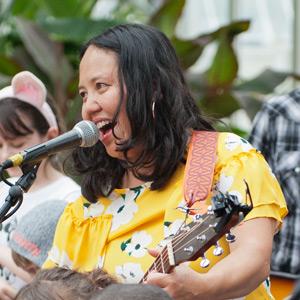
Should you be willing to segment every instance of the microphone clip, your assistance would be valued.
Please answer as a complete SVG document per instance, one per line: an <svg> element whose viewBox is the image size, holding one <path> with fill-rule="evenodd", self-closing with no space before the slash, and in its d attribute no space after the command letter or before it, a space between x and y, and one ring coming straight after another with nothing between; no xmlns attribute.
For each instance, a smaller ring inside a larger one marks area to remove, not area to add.
<svg viewBox="0 0 300 300"><path fill-rule="evenodd" d="M9 192L6 198L4 204L0 208L0 224L6 220L11 216L18 210L21 205L23 201L23 193L28 191L36 178L36 174L40 163L33 166L22 167L23 174L17 181L14 185L10 184ZM0 168L1 178L2 174L3 170L4 169ZM10 209L15 206L13 210Z"/></svg>

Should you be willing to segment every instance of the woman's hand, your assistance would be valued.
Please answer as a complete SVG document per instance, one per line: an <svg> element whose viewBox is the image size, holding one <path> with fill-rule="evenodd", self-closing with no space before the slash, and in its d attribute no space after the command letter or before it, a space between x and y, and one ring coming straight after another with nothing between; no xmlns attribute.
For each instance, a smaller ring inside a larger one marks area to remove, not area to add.
<svg viewBox="0 0 300 300"><path fill-rule="evenodd" d="M148 276L146 283L158 286L162 288L172 297L177 300L185 300L198 299L204 300L208 299L212 300L211 296L207 297L206 289L209 286L206 284L205 275L197 274L195 271L188 267L188 263L183 263L174 269L170 274L166 274L154 272L151 272ZM202 288L200 293L197 288L201 284Z"/></svg>
<svg viewBox="0 0 300 300"><path fill-rule="evenodd" d="M16 295L16 291L4 280L0 278L0 300L10 300L14 299Z"/></svg>
<svg viewBox="0 0 300 300"><path fill-rule="evenodd" d="M247 295L257 288L269 274L271 252L273 236L277 226L277 221L270 218L256 218L245 222L241 225L235 227L232 231L236 236L236 241L230 245L230 254L216 264L206 273L201 274L194 271L188 267L186 263L182 264L174 269L170 274L165 274L153 272L149 274L146 283L156 285L164 289L171 296L177 300L193 300L197 299L206 300L206 299L213 300L238 298ZM151 255L156 256L160 252L157 250L148 250Z"/></svg>

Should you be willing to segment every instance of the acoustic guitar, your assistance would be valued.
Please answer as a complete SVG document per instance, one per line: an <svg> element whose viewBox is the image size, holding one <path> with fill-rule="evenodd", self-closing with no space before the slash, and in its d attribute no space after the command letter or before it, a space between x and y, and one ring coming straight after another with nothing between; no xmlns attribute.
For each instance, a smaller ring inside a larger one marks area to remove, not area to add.
<svg viewBox="0 0 300 300"><path fill-rule="evenodd" d="M236 239L230 232L231 228L236 225L248 214L252 207L245 204L241 204L238 200L236 196L227 194L220 193L212 198L212 205L208 208L207 213L200 215L196 215L196 220L182 227L180 231L167 243L143 277L140 283L144 282L146 280L149 273L154 270L164 273L169 273L174 267L183 262L195 260L200 257L202 257L200 265L206 268L209 264L209 260L205 257L205 253L211 246L215 245L213 252L214 255L218 256L223 253L223 249L219 246L218 241L225 233L227 242L232 242Z"/></svg>

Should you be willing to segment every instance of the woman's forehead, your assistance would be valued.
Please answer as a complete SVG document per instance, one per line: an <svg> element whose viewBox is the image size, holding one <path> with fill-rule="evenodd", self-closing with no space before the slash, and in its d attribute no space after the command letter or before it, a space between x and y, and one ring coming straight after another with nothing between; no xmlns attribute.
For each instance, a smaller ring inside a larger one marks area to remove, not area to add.
<svg viewBox="0 0 300 300"><path fill-rule="evenodd" d="M118 63L117 54L113 51L101 48L94 46L89 46L86 51L81 60L79 67L79 89L88 81L94 81L98 79L107 79L118 76Z"/></svg>

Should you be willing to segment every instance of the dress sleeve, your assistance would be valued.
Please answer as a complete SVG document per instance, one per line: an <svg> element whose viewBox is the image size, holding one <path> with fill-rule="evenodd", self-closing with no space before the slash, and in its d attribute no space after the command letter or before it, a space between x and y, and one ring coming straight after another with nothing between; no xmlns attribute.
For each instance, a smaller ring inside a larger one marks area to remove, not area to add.
<svg viewBox="0 0 300 300"><path fill-rule="evenodd" d="M218 155L219 159L217 167L217 179L215 185L215 189L224 193L228 192L237 196L241 202L250 204L250 197L246 195L246 181L248 185L253 203L253 209L247 216L245 220L261 217L267 217L276 219L280 224L287 213L287 208L285 200L279 184L266 161L259 151L255 149L245 140L233 134L222 134L218 149Z"/></svg>
<svg viewBox="0 0 300 300"><path fill-rule="evenodd" d="M50 268L54 266L64 266L81 271L89 271L102 266L104 250L111 226L112 215L101 215L102 208L100 203L90 204L82 197L76 201L67 205L57 225L52 247L42 268Z"/></svg>

